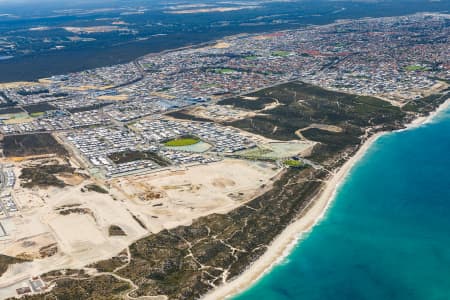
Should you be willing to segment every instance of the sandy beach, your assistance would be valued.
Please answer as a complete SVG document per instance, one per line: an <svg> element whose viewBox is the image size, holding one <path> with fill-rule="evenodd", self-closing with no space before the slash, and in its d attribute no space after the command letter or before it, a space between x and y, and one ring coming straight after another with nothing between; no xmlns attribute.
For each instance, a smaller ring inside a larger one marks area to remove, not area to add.
<svg viewBox="0 0 450 300"><path fill-rule="evenodd" d="M273 241L264 255L251 265L248 269L235 279L213 290L201 299L210 300L229 298L245 290L272 269L276 264L281 262L292 250L297 245L299 240L317 224L324 216L328 208L332 202L339 187L350 173L354 165L363 157L374 142L381 136L390 132L380 132L367 139L354 156L349 159L327 182L325 187L320 193L305 209L306 211L303 216L291 224ZM406 130L416 127L429 122L433 118L440 112L446 109L450 106L450 100L447 100L428 116L418 118L406 126Z"/></svg>

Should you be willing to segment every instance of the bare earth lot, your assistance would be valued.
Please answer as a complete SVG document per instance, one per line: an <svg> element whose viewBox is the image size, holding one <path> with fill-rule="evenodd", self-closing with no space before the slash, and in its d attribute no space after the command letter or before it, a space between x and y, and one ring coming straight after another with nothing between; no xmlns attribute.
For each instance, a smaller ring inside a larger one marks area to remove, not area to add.
<svg viewBox="0 0 450 300"><path fill-rule="evenodd" d="M0 239L0 253L14 257L21 257L34 260L26 263L11 265L3 275L0 287L6 295L14 296L17 286L11 284L55 269L80 268L94 262L114 256L136 240L144 236L181 225L187 225L196 218L214 213L225 213L269 189L273 180L280 171L274 164L233 159L226 160L206 165L198 165L151 174L118 178L101 184L111 192L107 194L89 191L84 187L88 184L99 184L86 177L76 174L57 175L67 184L64 188L54 186L27 188L22 187L19 179L14 186L13 195L21 212L3 223L8 232L8 237ZM57 160L54 156L49 158L27 159L13 161L15 174L19 175L22 168ZM108 229L111 225L121 226L126 236L109 236ZM71 164L74 168L78 167L72 160Z"/></svg>

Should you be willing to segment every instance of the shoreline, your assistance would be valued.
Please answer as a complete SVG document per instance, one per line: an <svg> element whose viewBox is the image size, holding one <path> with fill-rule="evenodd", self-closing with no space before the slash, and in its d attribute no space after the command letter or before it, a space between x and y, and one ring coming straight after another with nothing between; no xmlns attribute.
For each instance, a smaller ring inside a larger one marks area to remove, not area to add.
<svg viewBox="0 0 450 300"><path fill-rule="evenodd" d="M448 99L427 116L418 117L411 122L405 125L405 128L400 130L379 132L369 137L351 158L342 165L327 181L325 186L321 192L307 205L305 214L285 228L272 242L265 253L248 267L244 272L231 281L219 286L203 296L202 300L228 299L248 289L269 272L277 265L282 262L311 230L323 219L336 196L338 190L352 170L356 163L362 159L373 144L380 137L386 134L413 129L428 123L440 113L450 107L450 99Z"/></svg>

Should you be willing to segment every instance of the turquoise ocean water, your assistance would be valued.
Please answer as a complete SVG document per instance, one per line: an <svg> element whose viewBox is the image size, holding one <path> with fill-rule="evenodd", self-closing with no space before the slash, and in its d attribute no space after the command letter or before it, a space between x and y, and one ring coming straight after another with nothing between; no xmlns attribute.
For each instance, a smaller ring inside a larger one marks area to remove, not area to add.
<svg viewBox="0 0 450 300"><path fill-rule="evenodd" d="M331 299L368 300L419 300L450 299L450 109L438 115L431 123L413 129L385 135L376 141L364 157L356 165L339 190L324 219L298 244L284 261L275 267L244 293L233 298L237 300L255 299L259 300L290 299L317 300Z"/></svg>

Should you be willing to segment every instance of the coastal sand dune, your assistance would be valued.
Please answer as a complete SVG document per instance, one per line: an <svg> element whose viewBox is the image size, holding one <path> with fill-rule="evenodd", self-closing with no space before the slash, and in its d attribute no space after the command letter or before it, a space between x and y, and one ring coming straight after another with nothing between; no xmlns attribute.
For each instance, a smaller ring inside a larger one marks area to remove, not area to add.
<svg viewBox="0 0 450 300"><path fill-rule="evenodd" d="M305 209L305 214L299 219L287 227L271 244L267 252L245 271L244 273L234 280L205 295L204 300L209 300L222 299L241 292L267 272L280 260L280 257L285 257L295 245L302 233L309 231L324 215L333 198L336 191L356 162L363 156L373 143L381 134L376 134L367 140L354 156L343 165L336 174L332 176L321 193Z"/></svg>
<svg viewBox="0 0 450 300"><path fill-rule="evenodd" d="M228 298L245 290L273 268L272 267L278 263L291 252L292 248L296 245L303 234L309 231L322 219L335 196L336 192L354 166L365 154L370 147L379 137L386 133L378 133L369 138L365 142L353 157L348 160L336 173L331 176L323 190L305 209L304 215L285 229L270 245L267 252L254 263L243 273L235 279L213 290L202 298L204 300L212 300ZM407 129L416 127L428 122L440 112L450 107L450 100L447 100L434 112L428 116L417 119L407 126Z"/></svg>

